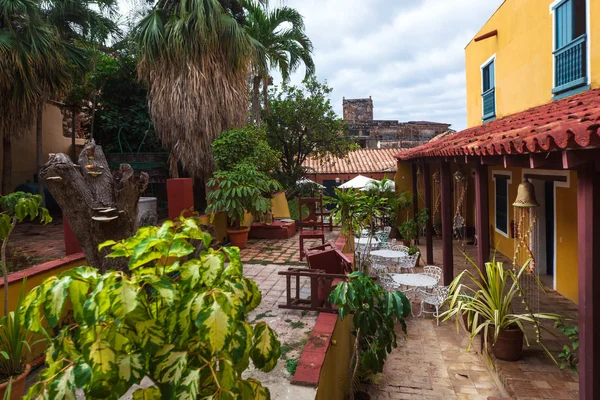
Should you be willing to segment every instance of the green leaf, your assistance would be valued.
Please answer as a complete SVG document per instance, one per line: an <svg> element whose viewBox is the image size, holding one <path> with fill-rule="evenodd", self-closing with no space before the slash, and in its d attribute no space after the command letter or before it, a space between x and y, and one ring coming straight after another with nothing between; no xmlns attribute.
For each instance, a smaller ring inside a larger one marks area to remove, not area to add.
<svg viewBox="0 0 600 400"><path fill-rule="evenodd" d="M88 361L95 373L99 373L101 375L111 375L116 372L116 355L114 350L110 347L110 343L100 339L96 339L90 346L88 350Z"/></svg>
<svg viewBox="0 0 600 400"><path fill-rule="evenodd" d="M144 321L140 321L135 324L135 326L138 336L139 341L142 348L147 349L148 352L153 353L162 347L164 343L165 339L165 335L161 328L154 319L149 319Z"/></svg>
<svg viewBox="0 0 600 400"><path fill-rule="evenodd" d="M147 371L146 359L142 353L132 353L130 354L122 354L117 359L117 363L119 370L119 379L125 381L129 385L140 382L145 375Z"/></svg>
<svg viewBox="0 0 600 400"><path fill-rule="evenodd" d="M69 284L69 290L70 298L73 309L74 317L76 321L84 321L84 312L83 308L87 297L90 285L86 282L78 280L72 280Z"/></svg>
<svg viewBox="0 0 600 400"><path fill-rule="evenodd" d="M250 356L255 366L265 372L269 372L275 367L280 355L280 343L277 339L276 333L264 322L260 322L254 326L254 330L253 343L250 352Z"/></svg>
<svg viewBox="0 0 600 400"><path fill-rule="evenodd" d="M117 242L113 240L108 240L98 245L98 250L102 250L104 248L108 246L112 246L116 244Z"/></svg>
<svg viewBox="0 0 600 400"><path fill-rule="evenodd" d="M173 305L174 300L175 296L175 291L173 286L168 277L164 276L159 277L154 275L144 275L139 278L144 281L154 288L158 293L161 298L170 306Z"/></svg>
<svg viewBox="0 0 600 400"><path fill-rule="evenodd" d="M133 394L133 400L161 400L161 394L159 389L155 387L151 387L143 389L141 388L136 390Z"/></svg>
<svg viewBox="0 0 600 400"><path fill-rule="evenodd" d="M202 264L200 260L196 259L192 259L184 263L180 268L181 272L181 282L186 285L191 289L195 288L200 281L201 277L201 272Z"/></svg>
<svg viewBox="0 0 600 400"><path fill-rule="evenodd" d="M50 387L50 394L51 398L59 400L62 399L72 400L76 400L75 390L76 388L75 383L74 370L74 366L68 366L64 371L60 373L54 378Z"/></svg>
<svg viewBox="0 0 600 400"><path fill-rule="evenodd" d="M204 284L210 288L214 286L217 282L223 270L223 255L220 253L208 253L201 257L202 263L202 280Z"/></svg>
<svg viewBox="0 0 600 400"><path fill-rule="evenodd" d="M183 257L188 255L194 252L195 248L189 243L184 239L175 239L172 243L169 249L168 254L169 257Z"/></svg>
<svg viewBox="0 0 600 400"><path fill-rule="evenodd" d="M81 360L74 366L74 375L75 383L78 388L81 388L89 382L90 382L92 375L92 371L89 365L82 360Z"/></svg>
<svg viewBox="0 0 600 400"><path fill-rule="evenodd" d="M235 247L222 247L222 251L226 254L229 261L228 265L225 269L223 273L223 277L224 279L236 277L241 278L243 274L243 266L241 261L240 252L239 248Z"/></svg>
<svg viewBox="0 0 600 400"><path fill-rule="evenodd" d="M195 400L199 397L200 389L200 369L189 369L184 372L184 377L179 388L178 397L176 397L180 400Z"/></svg>
<svg viewBox="0 0 600 400"><path fill-rule="evenodd" d="M138 302L137 294L138 294L139 287L127 279L124 279L117 284L115 289L112 293L112 306L113 312L117 318L123 319L129 313L136 309Z"/></svg>
<svg viewBox="0 0 600 400"><path fill-rule="evenodd" d="M56 327L62 314L67 294L67 290L72 278L67 276L54 281L43 304L46 317L50 327Z"/></svg>
<svg viewBox="0 0 600 400"><path fill-rule="evenodd" d="M238 312L235 302L235 298L228 293L218 292L203 297L200 305L200 309L195 319L195 323L199 330L202 337L210 346L213 353L218 351L225 347L231 338L233 326L233 322Z"/></svg>
<svg viewBox="0 0 600 400"><path fill-rule="evenodd" d="M157 366L154 374L159 381L163 383L177 383L181 381L184 372L187 366L187 352L178 352L170 350L161 362ZM171 348L170 344L168 348Z"/></svg>

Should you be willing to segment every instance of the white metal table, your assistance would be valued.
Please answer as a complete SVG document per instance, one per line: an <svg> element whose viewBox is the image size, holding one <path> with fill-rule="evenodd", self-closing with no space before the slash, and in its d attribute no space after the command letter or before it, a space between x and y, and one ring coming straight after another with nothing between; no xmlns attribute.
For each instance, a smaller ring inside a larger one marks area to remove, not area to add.
<svg viewBox="0 0 600 400"><path fill-rule="evenodd" d="M364 246L368 245L369 239L368 237L362 237L360 238L355 238L355 245L359 245ZM379 241L377 237L373 236L371 239L371 247L378 247L379 245Z"/></svg>
<svg viewBox="0 0 600 400"><path fill-rule="evenodd" d="M438 282L432 277L427 275L410 273L411 274L390 274L393 280L400 285L409 286L413 287L415 289L421 287L434 287ZM421 315L421 313L418 314L417 317ZM412 314L412 308L411 311Z"/></svg>
<svg viewBox="0 0 600 400"><path fill-rule="evenodd" d="M379 249L381 250L376 250L371 252L371 255L383 258L392 259L398 260L398 259L409 256L406 252L397 250L385 249Z"/></svg>

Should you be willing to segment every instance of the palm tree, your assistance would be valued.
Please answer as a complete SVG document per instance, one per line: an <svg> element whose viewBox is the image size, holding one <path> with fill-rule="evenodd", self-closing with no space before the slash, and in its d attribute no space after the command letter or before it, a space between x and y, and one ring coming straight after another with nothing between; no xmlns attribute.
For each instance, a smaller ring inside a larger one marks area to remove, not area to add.
<svg viewBox="0 0 600 400"><path fill-rule="evenodd" d="M244 5L247 11L245 27L258 49L257 53L259 57L253 65L253 77L252 81L253 89L253 112L256 123L260 126L260 114L261 110L259 96L260 82L263 86L263 100L266 114L269 115L268 95L268 88L270 83L269 69L278 69L281 73L283 80L287 81L292 73L303 63L306 69L306 77L314 74L315 68L312 56L312 43L305 33L305 28L302 15L295 9L287 7L276 8L270 11L264 6L252 0L247 0Z"/></svg>
<svg viewBox="0 0 600 400"><path fill-rule="evenodd" d="M2 194L6 194L12 191L12 141L24 135L31 127L40 106L50 97L65 92L72 82L66 68L66 55L55 28L46 23L37 2L33 0L0 0L0 72L0 134L3 140Z"/></svg>
<svg viewBox="0 0 600 400"><path fill-rule="evenodd" d="M154 127L164 146L171 149L171 157L177 162L194 178L204 179L213 169L211 146L213 140L220 132L244 125L247 119L248 100L247 89L247 77L254 50L251 39L240 24L224 10L218 0L159 0L156 8L139 23L136 29L136 39L139 57L138 74L148 85L148 97L150 112ZM171 162L171 176L178 176L177 165Z"/></svg>

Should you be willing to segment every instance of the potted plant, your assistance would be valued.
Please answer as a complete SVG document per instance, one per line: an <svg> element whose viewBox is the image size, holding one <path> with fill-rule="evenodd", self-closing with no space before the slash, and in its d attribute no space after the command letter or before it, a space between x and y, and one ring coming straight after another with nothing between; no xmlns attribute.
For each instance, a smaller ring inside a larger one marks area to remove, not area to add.
<svg viewBox="0 0 600 400"><path fill-rule="evenodd" d="M373 375L382 372L386 357L397 345L397 339L394 326L398 322L406 335L406 324L404 319L410 314L411 307L408 299L401 291L387 292L363 272L356 271L348 275L348 280L337 285L329 297L329 302L337 306L339 315L342 320L348 315L352 315L355 336L354 349L350 363L349 377L352 385L350 392L350 400L358 399L356 388L353 383L357 381L357 376Z"/></svg>
<svg viewBox="0 0 600 400"><path fill-rule="evenodd" d="M535 340L554 361L554 358L542 343L541 338L541 331L547 329L540 324L539 319L560 320L561 316L556 314L527 312L523 313L516 313L513 309L513 301L519 299L525 302L525 295L518 280L525 274L534 272L529 271L531 259L516 271L504 267L502 262L491 261L485 264L486 274L467 256L468 261L474 266L477 272L476 276L468 270L463 271L451 284L451 290L448 299L449 309L438 317L445 321L452 317L459 316L467 319L465 326L469 330L470 342L467 350L471 348L474 338L481 332L483 336L484 348L488 352L488 344L496 358L508 361L515 361L519 359L522 351L523 341L529 346L529 339L524 332L524 323L529 323L535 325L537 334ZM470 285L463 283L463 279L469 279ZM456 318L457 330L459 326L459 318Z"/></svg>
<svg viewBox="0 0 600 400"><path fill-rule="evenodd" d="M29 332L24 328L23 316L21 312L21 306L22 292L17 301L16 311L11 311L0 319L0 399L19 399L25 394L25 380L31 369L31 365L26 362L26 357L30 350L29 339Z"/></svg>
<svg viewBox="0 0 600 400"><path fill-rule="evenodd" d="M208 186L212 188L207 197L208 203L207 212L212 213L211 220L218 211L227 212L229 223L228 235L232 244L242 249L246 247L250 226L244 226L244 219L246 212L257 215L266 213L271 206L271 200L266 194L281 189L280 184L263 173L258 171L253 165L243 163L235 166L233 170L216 171L213 177L208 182Z"/></svg>
<svg viewBox="0 0 600 400"><path fill-rule="evenodd" d="M269 398L269 391L259 381L242 377L251 360L255 368L269 373L276 365L281 352L276 333L264 322L253 323L247 322L247 315L261 303L261 294L255 282L243 276L243 267L238 249L234 247L210 248L212 236L200 228L200 220L195 218L180 218L177 222L167 221L160 227L142 227L135 236L118 242L110 241L100 245L112 249L108 256L121 260L128 265L129 275L115 269L101 274L94 268L82 266L49 278L27 295L23 305L26 327L35 333L43 330L42 321L58 333L51 339L46 354L47 368L41 372L38 382L29 389L26 398L73 399L79 388L88 399L103 398L119 398L146 376L153 382L152 386L135 390L133 399ZM206 248L196 256L191 240L201 240ZM67 322L60 320L66 306L72 307L73 318Z"/></svg>

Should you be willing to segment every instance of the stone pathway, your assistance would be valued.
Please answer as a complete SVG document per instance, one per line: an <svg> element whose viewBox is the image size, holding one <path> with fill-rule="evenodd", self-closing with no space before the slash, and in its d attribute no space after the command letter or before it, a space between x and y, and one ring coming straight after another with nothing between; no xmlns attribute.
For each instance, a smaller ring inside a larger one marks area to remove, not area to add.
<svg viewBox="0 0 600 400"><path fill-rule="evenodd" d="M242 262L250 264L285 264L290 266L297 265L306 265L306 260L300 262L299 255L299 243L298 234L286 239L249 239L247 248L241 251ZM325 241L334 241L339 237L340 233L339 228L334 228L333 233L326 229L325 236ZM321 244L321 240L306 240L304 243L306 249Z"/></svg>
<svg viewBox="0 0 600 400"><path fill-rule="evenodd" d="M58 217L46 225L40 225L39 223L25 222L17 225L14 230L9 241L9 245L15 253L27 257L29 265L33 265L57 259L65 256L65 251L62 218Z"/></svg>
<svg viewBox="0 0 600 400"><path fill-rule="evenodd" d="M465 353L468 342L466 334L462 331L457 334L455 324L451 321L438 326L431 316L423 318L410 317L407 321L408 338L402 340L403 333L398 329L399 345L388 357L379 385L370 385L368 390L372 400L405 399L431 399L486 400L489 396L502 397L502 391L497 386L493 376L487 369L481 356L473 351Z"/></svg>

